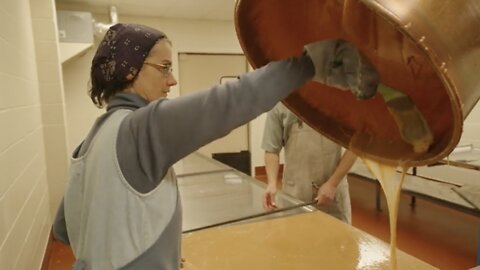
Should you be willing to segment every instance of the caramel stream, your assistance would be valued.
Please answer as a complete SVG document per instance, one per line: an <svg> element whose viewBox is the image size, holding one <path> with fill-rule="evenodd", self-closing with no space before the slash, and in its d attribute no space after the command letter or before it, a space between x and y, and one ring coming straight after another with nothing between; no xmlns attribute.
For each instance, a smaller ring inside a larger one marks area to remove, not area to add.
<svg viewBox="0 0 480 270"><path fill-rule="evenodd" d="M395 270L397 269L396 237L396 229L401 187L405 178L405 174L408 169L407 167L402 167L402 173L400 177L396 174L396 167L391 166L379 163L375 161L363 158L363 160L369 170L379 181L386 197L389 216L390 234L390 269Z"/></svg>

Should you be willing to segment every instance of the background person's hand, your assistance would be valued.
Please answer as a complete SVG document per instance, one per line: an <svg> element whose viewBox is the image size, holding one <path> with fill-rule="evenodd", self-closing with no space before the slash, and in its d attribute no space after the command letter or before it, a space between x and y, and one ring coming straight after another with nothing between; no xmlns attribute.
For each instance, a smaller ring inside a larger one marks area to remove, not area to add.
<svg viewBox="0 0 480 270"><path fill-rule="evenodd" d="M268 185L264 193L263 198L263 206L265 210L271 211L277 208L275 200L275 196L277 191L277 187L272 185Z"/></svg>
<svg viewBox="0 0 480 270"><path fill-rule="evenodd" d="M335 199L335 196L337 188L333 185L328 182L325 182L319 189L317 193L317 195L315 199L317 201L317 205L328 205L332 203Z"/></svg>
<svg viewBox="0 0 480 270"><path fill-rule="evenodd" d="M305 49L313 62L315 69L315 74L312 80L343 90L350 90L355 97L359 99L367 99L373 97L376 93L377 86L379 82L378 75L375 69L361 53L352 44L340 39L331 39L315 42L305 45Z"/></svg>

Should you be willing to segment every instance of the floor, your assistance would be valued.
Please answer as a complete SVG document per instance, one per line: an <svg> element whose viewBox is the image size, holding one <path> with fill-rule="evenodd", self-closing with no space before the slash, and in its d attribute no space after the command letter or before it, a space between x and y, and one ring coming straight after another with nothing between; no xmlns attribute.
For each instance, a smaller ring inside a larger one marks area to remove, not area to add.
<svg viewBox="0 0 480 270"><path fill-rule="evenodd" d="M480 218L458 212L417 198L414 208L410 204L410 196L403 195L400 203L398 222L398 248L441 269L468 269L474 267L476 263L477 241L479 240ZM375 205L375 184L353 177L349 179L352 204L353 225L358 228L388 242L389 238L388 213L382 199L383 211L377 211ZM74 258L70 248L58 242L53 241L42 270L61 270L70 269ZM257 178L264 180L265 176Z"/></svg>
<svg viewBox="0 0 480 270"><path fill-rule="evenodd" d="M480 218L453 210L428 201L417 198L414 208L410 205L411 197L403 194L400 202L397 227L397 244L398 248L440 269L468 269L476 266L478 240L479 242ZM352 218L354 226L389 243L389 229L388 212L385 205L385 199L382 198L382 212L376 211L375 200L375 183L355 178L349 178L350 190L352 201Z"/></svg>

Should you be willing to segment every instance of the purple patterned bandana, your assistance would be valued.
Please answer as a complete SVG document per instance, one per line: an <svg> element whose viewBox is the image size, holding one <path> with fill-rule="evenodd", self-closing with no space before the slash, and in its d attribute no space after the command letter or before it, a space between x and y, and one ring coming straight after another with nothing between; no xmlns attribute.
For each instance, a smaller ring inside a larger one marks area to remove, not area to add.
<svg viewBox="0 0 480 270"><path fill-rule="evenodd" d="M146 26L133 24L116 24L107 31L97 50L92 62L92 74L99 82L108 83L118 83L130 81L135 78L142 66L145 59L154 45L159 39L166 38L165 34L152 28Z"/></svg>

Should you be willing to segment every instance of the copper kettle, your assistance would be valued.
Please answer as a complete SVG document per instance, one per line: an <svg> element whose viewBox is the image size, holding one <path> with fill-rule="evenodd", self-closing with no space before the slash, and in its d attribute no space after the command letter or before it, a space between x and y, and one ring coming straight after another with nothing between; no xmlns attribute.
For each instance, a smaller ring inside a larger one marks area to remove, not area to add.
<svg viewBox="0 0 480 270"><path fill-rule="evenodd" d="M248 60L254 68L262 66L269 62L302 53L304 43L333 38L341 38L357 46L375 67L379 73L381 81L409 95L426 119L434 135L434 143L427 153L418 154L413 151L412 147L401 139L398 129L381 98L377 96L367 101L356 100L351 94L314 82L309 82L289 96L284 103L301 118L321 133L358 154L384 163L417 166L433 163L449 154L459 142L462 131L463 121L480 97L480 33L480 0L448 1L442 0L291 0L237 0L235 12L235 24L239 40Z"/></svg>

